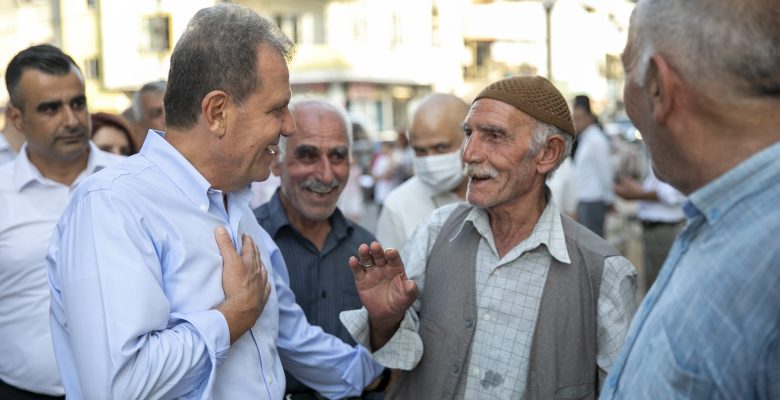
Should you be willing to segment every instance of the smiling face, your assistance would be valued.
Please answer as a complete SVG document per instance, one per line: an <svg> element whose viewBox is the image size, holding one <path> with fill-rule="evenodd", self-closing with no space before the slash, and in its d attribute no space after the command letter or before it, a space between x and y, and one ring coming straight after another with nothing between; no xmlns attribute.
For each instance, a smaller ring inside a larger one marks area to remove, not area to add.
<svg viewBox="0 0 780 400"><path fill-rule="evenodd" d="M281 177L281 188L282 200L290 220L303 220L309 222L321 222L327 220L335 211L339 197L349 176L349 142L343 120L339 113L328 105L316 102L306 102L296 106L293 114L298 132L287 140L282 161L274 161L274 173Z"/></svg>
<svg viewBox="0 0 780 400"><path fill-rule="evenodd" d="M68 163L80 161L87 156L90 127L91 122L86 103L85 88L81 75L74 67L66 75L52 75L36 69L27 69L22 75L18 86L23 104L21 108L12 110L12 119L16 128L23 133L27 142L27 153L32 163L40 168L40 163Z"/></svg>
<svg viewBox="0 0 780 400"><path fill-rule="evenodd" d="M473 103L463 125L463 129L466 135L462 159L466 169L466 174L469 178L467 193L467 201L476 207L489 209L495 207L507 206L512 207L518 205L534 191L540 189L544 181L544 175L537 174L537 157L530 153L533 131L537 120L505 103L487 98L482 98Z"/></svg>
<svg viewBox="0 0 780 400"><path fill-rule="evenodd" d="M288 108L288 104L291 96L288 68L284 59L280 53L268 45L261 44L258 48L258 73L262 80L262 85L260 89L247 97L240 106L230 101L225 110L226 116L224 137L217 143L218 149L214 149L220 164L225 183L219 189L231 191L245 187L252 182L262 181L268 178L270 171L270 164L274 157L275 147L281 135L289 136L295 133L295 124Z"/></svg>

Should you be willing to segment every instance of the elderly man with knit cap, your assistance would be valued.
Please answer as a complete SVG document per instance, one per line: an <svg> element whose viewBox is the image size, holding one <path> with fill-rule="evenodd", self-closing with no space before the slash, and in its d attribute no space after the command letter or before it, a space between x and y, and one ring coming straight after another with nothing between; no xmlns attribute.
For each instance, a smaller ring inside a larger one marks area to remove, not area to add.
<svg viewBox="0 0 780 400"><path fill-rule="evenodd" d="M453 204L438 209L419 227L400 255L396 249L384 249L379 243L363 244L349 261L364 309L342 313L342 320L358 341L372 348L376 359L387 366L404 370L389 394L392 399L540 399L563 398L592 399L598 395L600 384L617 356L635 308L635 268L602 239L558 211L544 182L569 152L575 133L566 101L551 83L542 77L514 77L491 84L476 97L462 126L465 136L462 157L468 182L467 204Z"/></svg>

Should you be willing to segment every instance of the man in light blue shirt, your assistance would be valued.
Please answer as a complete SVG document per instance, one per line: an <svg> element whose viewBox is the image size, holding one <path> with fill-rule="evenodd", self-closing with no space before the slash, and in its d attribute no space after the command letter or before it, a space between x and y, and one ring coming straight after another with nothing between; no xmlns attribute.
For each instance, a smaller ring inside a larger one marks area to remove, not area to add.
<svg viewBox="0 0 780 400"><path fill-rule="evenodd" d="M780 63L780 33L776 0L687 0L640 0L634 12L623 60L626 71L625 100L627 113L641 131L649 149L656 175L690 197L683 208L688 222L673 247L655 283L635 316L620 357L613 367L602 392L601 399L780 399L780 248L777 236L780 231Z"/></svg>
<svg viewBox="0 0 780 400"><path fill-rule="evenodd" d="M357 395L383 370L362 347L352 347L308 324L289 287L286 267L278 248L256 221L248 206L251 196L248 183L266 179L280 135L291 136L296 128L287 107L290 98L289 77L286 64L292 45L272 23L240 5L222 4L198 11L172 53L168 91L165 98L167 133L151 131L140 153L113 168L107 168L81 184L55 230L47 259L51 293L52 336L58 365L68 399L149 398L224 399L281 399L285 388L283 368L329 399Z"/></svg>

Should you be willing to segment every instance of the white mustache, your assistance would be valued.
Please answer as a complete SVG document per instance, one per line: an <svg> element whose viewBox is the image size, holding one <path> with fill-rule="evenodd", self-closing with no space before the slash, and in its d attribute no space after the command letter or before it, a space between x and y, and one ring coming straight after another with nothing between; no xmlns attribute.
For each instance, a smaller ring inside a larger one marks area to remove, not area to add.
<svg viewBox="0 0 780 400"><path fill-rule="evenodd" d="M477 165L469 163L464 165L464 175L470 178L485 179L489 179L496 178L499 174L497 170L489 166Z"/></svg>
<svg viewBox="0 0 780 400"><path fill-rule="evenodd" d="M308 178L302 183L302 187L317 193L323 194L328 193L334 189L340 187L340 181L337 179L335 179L329 183L322 182L316 179L312 178Z"/></svg>

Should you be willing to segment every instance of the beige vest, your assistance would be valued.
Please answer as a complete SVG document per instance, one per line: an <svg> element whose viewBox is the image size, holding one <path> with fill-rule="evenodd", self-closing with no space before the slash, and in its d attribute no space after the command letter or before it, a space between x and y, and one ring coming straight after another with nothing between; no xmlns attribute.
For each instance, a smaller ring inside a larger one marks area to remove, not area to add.
<svg viewBox="0 0 780 400"><path fill-rule="evenodd" d="M604 258L620 254L604 240L564 215L560 215L572 264L563 264L554 259L550 265L542 297L531 350L525 399L596 399L599 370L596 363L597 345L597 306ZM423 358L414 370L402 372L400 379L388 395L388 399L452 399L464 369L464 365L477 321L475 272L476 268L476 255L481 236L469 221L458 236L449 241L462 225L472 206L461 205L455 209L443 226L429 255L425 278L425 285L420 313L420 334L424 347Z"/></svg>

